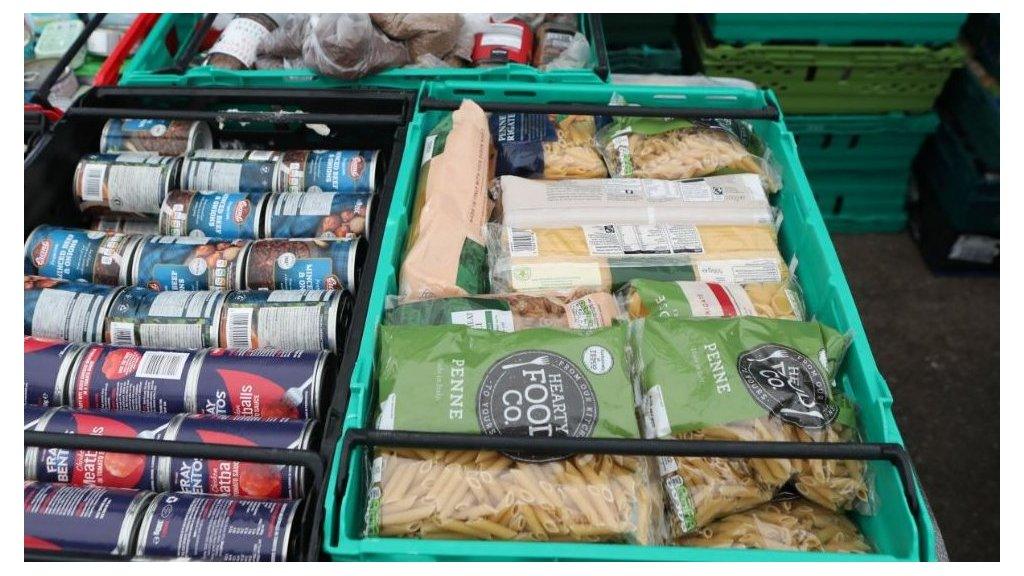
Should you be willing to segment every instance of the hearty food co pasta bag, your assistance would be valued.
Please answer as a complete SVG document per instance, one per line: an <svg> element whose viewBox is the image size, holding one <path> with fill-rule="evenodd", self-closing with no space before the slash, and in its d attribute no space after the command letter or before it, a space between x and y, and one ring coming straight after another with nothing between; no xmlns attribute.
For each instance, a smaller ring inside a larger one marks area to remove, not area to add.
<svg viewBox="0 0 1024 576"><path fill-rule="evenodd" d="M594 140L597 128L597 121L594 116L529 113L495 113L490 116L490 127L497 153L496 175L510 175L551 180L570 178L604 178L608 175L604 162L594 146Z"/></svg>
<svg viewBox="0 0 1024 576"><path fill-rule="evenodd" d="M463 326L381 326L378 429L525 436L541 439L555 437L639 438L626 351L626 325L622 324L581 333L541 328L510 333L476 330ZM498 452L390 449L382 446L375 451L366 518L368 535L514 540L652 543L660 537L661 493L651 481L647 459L621 456L504 454Z"/></svg>
<svg viewBox="0 0 1024 576"><path fill-rule="evenodd" d="M645 435L651 438L768 441L853 441L855 434L853 408L833 387L833 380L849 341L845 336L817 322L801 322L750 317L725 319L703 319L649 318L633 323L634 348L644 397L641 401ZM695 531L717 519L768 502L791 478L802 495L831 509L846 508L867 498L864 463L851 461L808 461L781 459L662 458L658 461L673 515L673 535L677 537Z"/></svg>
<svg viewBox="0 0 1024 576"><path fill-rule="evenodd" d="M509 332L527 328L546 327L576 329L590 329L610 326L614 319L622 315L617 299L607 292L594 292L571 299L554 296L531 296L519 294L468 296L404 302L397 298L389 298L384 320L388 324L410 324L431 325L460 324L476 328Z"/></svg>
<svg viewBox="0 0 1024 576"><path fill-rule="evenodd" d="M752 316L798 320L804 320L804 308L801 289L791 276L789 282L748 284L683 281L674 282L640 279L633 280L616 293L623 307L633 319L647 316L681 318Z"/></svg>

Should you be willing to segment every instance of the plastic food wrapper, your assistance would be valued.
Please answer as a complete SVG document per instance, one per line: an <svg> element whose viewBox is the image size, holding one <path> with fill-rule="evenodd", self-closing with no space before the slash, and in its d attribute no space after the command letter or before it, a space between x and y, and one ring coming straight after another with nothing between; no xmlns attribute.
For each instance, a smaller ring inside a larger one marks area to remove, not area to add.
<svg viewBox="0 0 1024 576"><path fill-rule="evenodd" d="M589 116L530 113L495 113L490 116L490 127L497 153L496 174L500 176L508 175L552 180L574 178L606 178L608 174L605 165L593 143L599 123L606 122L607 118Z"/></svg>
<svg viewBox="0 0 1024 576"><path fill-rule="evenodd" d="M292 61L301 60L303 51L303 44L311 29L311 19L309 14L287 14L280 17L280 25L261 40L258 49L259 57L267 61L276 60ZM257 66L261 63L257 59Z"/></svg>
<svg viewBox="0 0 1024 576"><path fill-rule="evenodd" d="M463 23L463 17L455 13L371 13L370 17L373 23L391 39L404 42L413 61L418 61L424 54L442 58L454 49L457 33Z"/></svg>
<svg viewBox="0 0 1024 576"><path fill-rule="evenodd" d="M566 45L551 58L544 62L552 51L539 55L542 63L537 65L540 70L577 69L588 68L591 55L589 40L581 33L577 32L571 36Z"/></svg>
<svg viewBox="0 0 1024 576"><path fill-rule="evenodd" d="M697 547L863 553L871 552L872 548L856 525L846 516L824 508L801 498L796 497L775 500L747 511L731 515L710 524L696 533L681 540L681 545Z"/></svg>
<svg viewBox="0 0 1024 576"><path fill-rule="evenodd" d="M320 14L311 18L311 28L303 43L303 58L306 64L324 75L346 79L356 79L385 69L403 66L411 62L409 51L403 43L393 41L374 26L368 14L352 13Z"/></svg>
<svg viewBox="0 0 1024 576"><path fill-rule="evenodd" d="M603 224L609 222L620 224L726 224L749 225L773 223L774 213L758 176L753 174L736 174L677 181L624 178L555 181L531 180L514 176L502 176L492 183L491 194L497 197L503 224L515 227L552 227Z"/></svg>
<svg viewBox="0 0 1024 576"><path fill-rule="evenodd" d="M560 293L581 289L596 291L611 291L636 278L677 281L696 280L707 282L746 283L782 282L788 279L789 272L778 251L774 229L769 226L624 225L615 224L554 228L514 228L493 223L487 225L487 253L492 289L497 292Z"/></svg>
<svg viewBox="0 0 1024 576"><path fill-rule="evenodd" d="M615 297L606 292L594 292L571 299L554 296L531 296L520 294L494 295L484 295L472 297L453 297L404 303L400 297L389 297L384 319L385 324L443 325L450 324L466 325L475 328L510 332L527 328L546 327L572 329L592 329L609 326L623 314Z"/></svg>
<svg viewBox="0 0 1024 576"><path fill-rule="evenodd" d="M843 395L834 390L834 378L850 341L847 337L820 323L746 317L723 319L646 318L630 324L643 398L641 404L645 437L742 441L834 441L836 437L856 438L854 408ZM786 459L679 458L659 458L659 465L671 510L673 538L692 533L725 516L746 510L771 500L785 484L800 473L801 461ZM815 492L800 491L812 499L851 506L856 502L867 502L869 489L864 463L850 461L840 468L821 468Z"/></svg>
<svg viewBox="0 0 1024 576"><path fill-rule="evenodd" d="M789 282L748 284L681 281L674 282L640 279L633 280L619 290L616 294L621 306L632 319L650 316L661 318L687 318L753 316L797 320L805 320L805 309L801 289L792 275Z"/></svg>
<svg viewBox="0 0 1024 576"><path fill-rule="evenodd" d="M404 297L416 299L446 296L458 296L488 292L485 245L482 230L491 213L492 203L488 197L486 187L492 175L491 142L486 115L478 105L466 99L457 111L446 115L426 137L415 202L404 257L399 276L399 293Z"/></svg>
<svg viewBox="0 0 1024 576"><path fill-rule="evenodd" d="M579 333L543 328L506 333L472 329L464 326L385 326L380 327L378 429L526 436L538 439L557 437L640 438L626 352L626 324ZM663 542L665 533L661 494L652 475L653 467L646 458L590 455L544 456L495 452L391 449L381 446L374 452L366 517L367 535L457 539L654 543Z"/></svg>
<svg viewBox="0 0 1024 576"><path fill-rule="evenodd" d="M699 120L656 118L616 117L613 122L601 128L597 135L597 144L613 177L629 177L674 180L729 173L753 173L759 175L766 190L775 193L781 186L780 176L770 160L770 152L748 123L736 120L720 119L703 119Z"/></svg>

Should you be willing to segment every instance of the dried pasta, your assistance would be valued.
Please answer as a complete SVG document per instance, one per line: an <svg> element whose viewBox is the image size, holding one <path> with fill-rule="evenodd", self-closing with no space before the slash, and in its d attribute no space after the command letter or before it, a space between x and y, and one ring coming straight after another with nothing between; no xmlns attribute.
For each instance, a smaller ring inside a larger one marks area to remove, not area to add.
<svg viewBox="0 0 1024 576"><path fill-rule="evenodd" d="M788 283L766 283L748 284L683 281L672 282L641 279L633 280L615 294L632 319L649 316L682 318L752 316L798 320L804 320L804 306L800 287L792 278Z"/></svg>
<svg viewBox="0 0 1024 576"><path fill-rule="evenodd" d="M606 292L588 292L569 298L554 296L532 296L521 294L492 294L469 297L454 297L406 302L396 297L389 297L384 322L391 324L461 324L478 328L510 332L527 328L546 327L573 329L590 329L608 326L622 314L619 304L614 296Z"/></svg>
<svg viewBox="0 0 1024 576"><path fill-rule="evenodd" d="M526 113L501 113L490 115L490 126L497 154L496 174L553 180L575 178L605 178L608 174L604 163L594 144L597 126L594 116Z"/></svg>

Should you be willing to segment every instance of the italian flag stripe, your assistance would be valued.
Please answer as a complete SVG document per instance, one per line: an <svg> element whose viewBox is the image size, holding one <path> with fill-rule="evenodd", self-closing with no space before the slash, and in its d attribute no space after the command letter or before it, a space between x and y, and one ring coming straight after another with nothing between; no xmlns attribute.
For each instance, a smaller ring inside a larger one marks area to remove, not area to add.
<svg viewBox="0 0 1024 576"><path fill-rule="evenodd" d="M733 317L737 316L737 311L731 297L730 296L723 286L717 283L708 283L709 288L719 303L722 309L722 313L723 317Z"/></svg>

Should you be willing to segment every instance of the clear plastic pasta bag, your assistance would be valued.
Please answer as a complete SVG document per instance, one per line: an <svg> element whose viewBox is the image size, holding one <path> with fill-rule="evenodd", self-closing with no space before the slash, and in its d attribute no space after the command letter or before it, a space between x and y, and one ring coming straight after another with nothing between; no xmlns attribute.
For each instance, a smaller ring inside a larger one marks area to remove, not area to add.
<svg viewBox="0 0 1024 576"><path fill-rule="evenodd" d="M633 280L615 293L620 305L634 319L649 316L679 318L754 316L795 320L805 320L805 310L801 288L792 275L788 282L747 284L686 281L671 282L641 279Z"/></svg>
<svg viewBox="0 0 1024 576"><path fill-rule="evenodd" d="M493 113L490 117L490 127L497 154L496 175L511 175L529 178L557 179L578 178L606 178L608 174L603 160L593 143L599 122L607 122L607 118L589 116L530 113Z"/></svg>
<svg viewBox="0 0 1024 576"><path fill-rule="evenodd" d="M610 326L615 319L623 315L616 298L607 292L592 292L569 298L554 296L533 296L521 294L494 294L475 296L453 297L405 302L399 297L392 296L387 299L384 323L431 325L460 324L476 328L509 332L529 328L545 327L569 329L590 329Z"/></svg>
<svg viewBox="0 0 1024 576"><path fill-rule="evenodd" d="M358 13L333 13L316 15L310 19L311 27L303 42L303 59L307 65L324 75L346 79L356 79L385 69L403 66L411 62L409 51L404 44L392 40L374 26L368 14Z"/></svg>
<svg viewBox="0 0 1024 576"><path fill-rule="evenodd" d="M747 122L724 119L702 119L698 120L659 118L616 117L611 123L600 129L597 135L597 144L612 176L676 180L712 175L734 173L753 173L759 175L767 192L777 192L781 186L780 176L771 161L770 151Z"/></svg>
<svg viewBox="0 0 1024 576"><path fill-rule="evenodd" d="M708 282L781 282L789 277L788 270L777 248L774 228L767 226L622 225L615 224L552 228L515 228L488 223L486 234L491 287L495 292L564 293L576 290L606 291L615 290L634 278L665 280L698 280Z"/></svg>
<svg viewBox="0 0 1024 576"><path fill-rule="evenodd" d="M463 326L381 326L378 367L379 408L376 423L377 429L527 436L539 441L553 437L640 438L626 348L626 325L621 323L607 328L573 332L542 328L506 333L473 329ZM665 534L662 498L648 458L619 456L509 454L483 451L401 450L377 447L370 470L366 519L367 535L462 539L598 542L664 543ZM424 386L426 376L435 382Z"/></svg>

